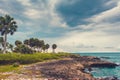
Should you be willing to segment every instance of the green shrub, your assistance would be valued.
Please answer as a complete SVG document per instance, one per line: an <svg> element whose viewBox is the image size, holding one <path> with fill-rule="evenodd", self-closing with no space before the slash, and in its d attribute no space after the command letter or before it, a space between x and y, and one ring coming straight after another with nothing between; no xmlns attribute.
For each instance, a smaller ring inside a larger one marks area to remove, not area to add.
<svg viewBox="0 0 120 80"><path fill-rule="evenodd" d="M24 45L21 45L17 46L14 50L14 52L17 52L25 54L32 54L33 52L33 50L28 47Z"/></svg>
<svg viewBox="0 0 120 80"><path fill-rule="evenodd" d="M19 67L20 65L20 63L19 62L15 62L14 64L13 62L13 67Z"/></svg>

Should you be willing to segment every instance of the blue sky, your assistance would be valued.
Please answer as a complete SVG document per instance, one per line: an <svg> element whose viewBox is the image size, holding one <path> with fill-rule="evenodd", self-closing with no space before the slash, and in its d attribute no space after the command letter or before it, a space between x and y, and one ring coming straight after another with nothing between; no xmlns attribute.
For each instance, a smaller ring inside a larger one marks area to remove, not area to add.
<svg viewBox="0 0 120 80"><path fill-rule="evenodd" d="M8 41L12 43L16 40L25 40L23 39L34 37L45 40L46 43L52 44L54 43L58 45L58 47L57 51L79 52L82 51L120 51L120 0L0 0L0 15L2 16L6 14L8 14L12 16L16 20L19 27L18 26L18 31L12 36L8 36Z"/></svg>

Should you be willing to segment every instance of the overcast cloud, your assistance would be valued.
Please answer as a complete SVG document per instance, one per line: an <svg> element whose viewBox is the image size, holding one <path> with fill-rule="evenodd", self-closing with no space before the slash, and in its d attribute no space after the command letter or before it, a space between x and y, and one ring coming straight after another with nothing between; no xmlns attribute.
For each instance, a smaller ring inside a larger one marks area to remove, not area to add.
<svg viewBox="0 0 120 80"><path fill-rule="evenodd" d="M18 30L13 36L9 36L8 38L9 42L15 43L13 42L16 40L23 40L27 38L36 37L40 39L43 39L50 44L55 43L58 45L58 51L78 52L83 51L120 51L120 0L0 0L0 15L2 16L6 14L8 14L15 18L18 24Z"/></svg>

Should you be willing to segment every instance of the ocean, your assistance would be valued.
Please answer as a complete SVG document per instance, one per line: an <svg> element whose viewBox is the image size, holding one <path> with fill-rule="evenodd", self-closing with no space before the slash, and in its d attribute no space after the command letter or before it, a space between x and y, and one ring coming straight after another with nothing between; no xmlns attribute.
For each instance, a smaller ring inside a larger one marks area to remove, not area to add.
<svg viewBox="0 0 120 80"><path fill-rule="evenodd" d="M119 66L115 68L93 68L93 71L91 73L94 77L98 78L99 77L109 77L114 76L120 79L120 66ZM110 52L106 52L108 53L101 52L103 53L76 53L79 54L82 56L95 56L100 58L104 60L105 60L119 64L120 64L120 53Z"/></svg>

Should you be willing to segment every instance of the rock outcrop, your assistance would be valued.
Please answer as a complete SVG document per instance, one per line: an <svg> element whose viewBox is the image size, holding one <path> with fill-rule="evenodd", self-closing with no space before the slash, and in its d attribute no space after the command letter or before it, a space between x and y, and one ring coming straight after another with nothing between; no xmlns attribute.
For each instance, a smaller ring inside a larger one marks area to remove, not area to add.
<svg viewBox="0 0 120 80"><path fill-rule="evenodd" d="M86 67L101 67L114 68L119 65L116 64L111 62L110 62L102 60L100 58L89 56L80 56L78 57L74 57L73 59L77 61L81 62L81 64L82 64Z"/></svg>
<svg viewBox="0 0 120 80"><path fill-rule="evenodd" d="M64 58L61 60L54 60L46 62L42 62L28 66L24 67L24 69L22 70L24 70L22 74L26 74L24 75L29 76L32 78L36 78L37 75L37 78L46 78L50 80L54 80L54 79L58 80L59 79L64 80L109 80L108 78L104 78L104 79L103 78L99 79L97 77L97 79L93 77L90 73L85 72L86 67L88 70L92 70L91 67L108 67L108 68L112 67L116 67L117 65L113 63L106 61L101 60L100 58L87 56L72 56L68 58Z"/></svg>

